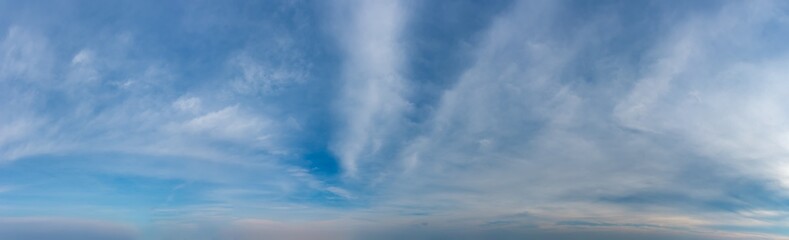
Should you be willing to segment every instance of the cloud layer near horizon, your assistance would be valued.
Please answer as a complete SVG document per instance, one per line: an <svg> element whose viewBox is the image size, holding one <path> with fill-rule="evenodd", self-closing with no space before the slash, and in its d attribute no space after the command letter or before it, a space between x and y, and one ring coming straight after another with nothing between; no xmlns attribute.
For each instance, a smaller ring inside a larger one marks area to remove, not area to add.
<svg viewBox="0 0 789 240"><path fill-rule="evenodd" d="M0 224L0 238L16 239L65 237L101 239L588 239L789 239L789 163L789 91L789 44L789 5L779 1L724 1L683 3L616 1L567 1L425 2L389 0L383 1L179 2L0 2Z"/></svg>

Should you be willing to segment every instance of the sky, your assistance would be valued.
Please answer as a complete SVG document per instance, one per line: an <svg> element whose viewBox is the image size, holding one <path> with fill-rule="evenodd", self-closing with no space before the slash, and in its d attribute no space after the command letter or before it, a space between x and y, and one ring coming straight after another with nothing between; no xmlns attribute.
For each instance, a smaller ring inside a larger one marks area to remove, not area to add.
<svg viewBox="0 0 789 240"><path fill-rule="evenodd" d="M305 1L174 0L166 1L0 0L0 240L158 240L465 239L644 240L789 239L789 43L789 1L626 1L504 0L482 1L351 0Z"/></svg>

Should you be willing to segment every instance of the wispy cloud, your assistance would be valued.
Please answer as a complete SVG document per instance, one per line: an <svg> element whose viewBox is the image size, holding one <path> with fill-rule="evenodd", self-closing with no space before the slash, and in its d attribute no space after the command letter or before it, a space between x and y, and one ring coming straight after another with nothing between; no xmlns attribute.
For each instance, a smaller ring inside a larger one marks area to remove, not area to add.
<svg viewBox="0 0 789 240"><path fill-rule="evenodd" d="M348 176L356 176L359 166L391 144L390 134L402 124L404 112L408 110L409 104L406 98L408 84L402 73L404 69L404 53L401 33L405 23L405 15L400 2L394 1L358 2L343 2L338 11L342 12L336 24L346 26L339 35L342 47L346 54L342 75L343 82L339 97L335 104L340 119L337 133L332 148L341 160L343 169Z"/></svg>
<svg viewBox="0 0 789 240"><path fill-rule="evenodd" d="M787 152L789 144L786 67L789 60L787 4L778 1L666 3L648 2L505 1L490 5L471 2L436 3L389 0L371 1L196 2L191 4L131 1L112 4L96 2L51 5L0 2L0 196L0 208L8 218L0 219L0 236L50 239L30 226L46 226L50 233L73 238L128 239L190 238L287 239L465 239L779 239L784 238L789 202Z"/></svg>
<svg viewBox="0 0 789 240"><path fill-rule="evenodd" d="M673 26L640 61L647 63L646 71L626 62L629 52L613 53L592 60L587 56L597 48L605 48L609 51L628 51L609 46L617 38L599 34L612 25L624 24L603 14L593 15L569 32L558 30L569 10L567 5L544 2L522 2L491 25L485 39L475 52L475 63L462 74L457 84L444 93L427 130L399 154L407 171L397 181L386 202L390 206L430 209L425 219L455 219L465 215L485 219L517 210L534 213L537 225L544 226L543 220L585 218L608 221L634 215L623 202L611 204L599 201L612 196L626 196L644 191L654 193L666 190L673 197L662 199L657 195L644 196L633 201L659 201L642 204L638 214L645 217L624 222L653 223L696 231L710 224L702 215L719 215L748 222L748 218L724 212L732 208L763 208L762 200L749 200L731 194L766 190L769 199L785 199L785 193L772 183L781 176L770 169L755 170L741 166L763 150L751 149L729 153L752 143L760 149L772 145L755 139L780 139L752 136L741 142L713 147L733 133L752 134L764 126L724 120L754 112L753 120L773 122L769 126L780 126L781 112L760 109L778 105L760 101L738 108L743 99L762 99L780 94L765 94L766 88L753 92L718 84L737 81L729 77L732 67L721 77L719 68L729 61L741 66L743 60L718 56L721 52L708 52L709 44L739 53L744 46L758 46L751 31L781 22L770 16L776 6L768 3L748 4L729 3L714 12L688 16L677 22L661 23ZM735 79L750 86L777 86L782 85L761 74L768 72L761 69ZM687 171L704 171L691 166L704 166L717 172L705 176L736 185L714 184L687 185L685 181L702 182L698 177L685 175ZM727 96L732 102L720 99L709 101L720 105L715 113L702 106L710 90L717 91L717 97ZM755 179L753 187L733 189L737 184L750 181L742 179ZM628 76L637 76L632 88L626 79L616 80ZM688 207L663 208L675 202ZM606 61L621 63L613 69ZM590 69L578 68L584 64L593 64ZM555 210L561 208L573 209L566 213ZM633 33L608 31L612 35ZM671 141L679 141L687 145L679 146ZM747 21L730 22L744 17ZM770 134L781 132L774 128ZM595 80L585 81L591 75Z"/></svg>
<svg viewBox="0 0 789 240"><path fill-rule="evenodd" d="M38 81L50 76L52 69L52 55L50 51L48 42L33 30L18 26L11 26L5 33L3 41L0 44L0 53L3 57L0 67L0 71L1 75L5 81Z"/></svg>

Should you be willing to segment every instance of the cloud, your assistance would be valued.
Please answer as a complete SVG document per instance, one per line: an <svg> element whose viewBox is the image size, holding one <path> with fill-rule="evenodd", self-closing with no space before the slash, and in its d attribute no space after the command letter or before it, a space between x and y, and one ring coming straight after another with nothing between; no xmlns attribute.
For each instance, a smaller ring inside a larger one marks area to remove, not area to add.
<svg viewBox="0 0 789 240"><path fill-rule="evenodd" d="M449 219L489 219L515 211L534 213L536 224L545 228L546 220L580 218L629 223L655 223L680 229L708 229L707 216L724 216L737 224L747 224L751 219L726 211L778 207L736 195L763 191L767 199L787 199L782 189L773 183L782 177L769 168L743 167L750 159L780 155L781 123L783 116L779 109L782 84L773 76L782 76L770 66L781 66L782 54L772 54L778 61L761 62L747 76L732 77L744 64L741 58L729 58L731 50L743 56L762 45L751 37L763 27L781 23L771 3L746 4L728 3L718 10L703 14L697 12L669 21L656 20L654 24L666 24L654 32L624 28L628 20L621 15L611 18L605 11L595 12L585 20L564 20L572 7L556 2L520 2L492 23L474 54L474 63L460 75L457 83L444 91L434 113L421 132L398 155L404 171L394 170L380 206L382 211L406 211L413 208L425 209L426 219L445 221ZM617 34L655 34L660 36L639 61L649 67L627 63L631 49L617 47ZM624 202L606 203L599 200L614 196L626 196L640 192L663 193L667 195L646 195L638 208L630 208ZM732 187L752 180L760 187ZM563 31L565 24L574 24L571 31ZM695 171L705 172L703 177L687 173ZM613 12L626 5L612 4ZM555 209L572 209L566 213Z"/></svg>
<svg viewBox="0 0 789 240"><path fill-rule="evenodd" d="M3 79L20 78L14 82L4 81L6 85L3 109L16 114L2 116L0 128L5 134L0 139L0 150L5 161L46 154L66 154L74 152L118 151L151 154L202 156L208 158L229 158L238 154L226 152L218 148L206 149L206 143L213 140L234 142L251 141L242 145L282 152L282 148L267 145L267 139L272 133L263 133L264 125L270 131L271 121L252 112L239 110L239 101L228 101L215 104L204 104L204 100L216 102L218 94L192 93L183 93L170 87L175 82L180 81L180 77L173 73L172 65L163 64L161 57L136 54L135 35L127 32L105 33L100 34L107 42L87 47L83 46L73 52L63 53L63 49L52 49L47 35L36 34L31 30L16 26L11 28L3 46L9 57L21 58L8 63L1 72ZM49 65L58 66L53 72L62 73L44 77L35 74L45 73L47 69L24 70L20 64L25 62L42 67ZM37 85L24 85L23 81L34 81ZM219 108L213 112L203 112L208 110Z"/></svg>
<svg viewBox="0 0 789 240"><path fill-rule="evenodd" d="M710 17L691 21L675 31L662 49L655 52L659 59L652 70L639 80L626 98L618 104L615 113L624 126L671 136L685 143L696 153L735 167L750 174L771 176L776 179L782 179L781 165L778 159L787 154L785 150L787 129L782 127L787 115L779 106L784 100L783 82L778 78L784 71L779 66L787 62L786 48L763 45L765 40L752 37L774 24L785 25L782 14L774 10L786 8L780 3L767 1L743 5L732 3L722 8L720 12ZM773 54L758 54L763 48L770 48ZM744 57L727 57L734 55ZM666 65L674 66L667 69Z"/></svg>
<svg viewBox="0 0 789 240"><path fill-rule="evenodd" d="M15 160L22 157L53 151L60 148L58 145L43 139L38 139L34 136L48 135L50 133L44 129L48 121L45 119L31 114L23 110L19 110L18 115L10 118L6 118L2 119L2 125L0 125L0 162L7 162Z"/></svg>
<svg viewBox="0 0 789 240"><path fill-rule="evenodd" d="M257 61L247 54L240 54L230 60L230 64L239 70L239 75L232 83L232 88L237 92L243 94L256 93L270 94L292 85L304 82L307 77L309 66L292 66L295 65L309 65L304 63L290 65L278 64L281 66L270 66L272 63Z"/></svg>
<svg viewBox="0 0 789 240"><path fill-rule="evenodd" d="M0 13L0 26L13 18L0 43L0 150L0 207L20 216L61 215L75 219L29 218L1 220L0 234L46 239L26 224L50 225L62 237L92 236L99 239L138 239L136 232L114 224L81 220L87 216L110 218L140 227L150 238L335 239L542 239L781 239L786 223L789 130L787 126L785 67L788 61L786 4L775 1L685 3L523 1L503 2L494 7L463 3L440 4L391 1L240 3L157 4L141 1L123 3L123 13L97 2L44 15L52 6L25 5L35 22Z"/></svg>
<svg viewBox="0 0 789 240"><path fill-rule="evenodd" d="M331 186L333 187L328 187L327 190L328 191L336 195L347 199L351 199L355 197L348 191L344 189L337 187Z"/></svg>
<svg viewBox="0 0 789 240"><path fill-rule="evenodd" d="M349 176L355 176L360 164L365 164L365 160L375 155L391 142L392 130L402 125L404 112L409 110L409 104L405 97L408 85L402 74L403 69L404 53L400 35L404 24L404 13L400 1L389 1L367 2L342 3L340 8L353 7L347 10L351 16L344 16L335 24L348 27L342 29L339 38L346 55L342 75L342 87L335 105L340 120L331 146L333 151L339 158L345 174Z"/></svg>
<svg viewBox="0 0 789 240"><path fill-rule="evenodd" d="M2 56L2 62L0 62L0 79L7 81L39 81L51 74L52 62L51 60L53 56L50 51L48 42L42 37L33 31L20 26L13 26L8 28L2 43L0 43L0 56Z"/></svg>
<svg viewBox="0 0 789 240"><path fill-rule="evenodd" d="M68 80L73 84L80 85L95 82L99 80L100 76L98 75L98 71L95 67L95 54L92 50L84 49L75 54L71 61L71 71L69 74Z"/></svg>
<svg viewBox="0 0 789 240"><path fill-rule="evenodd" d="M177 127L187 132L197 134L206 134L224 139L239 139L250 140L265 138L265 136L258 135L265 125L265 122L255 118L241 115L237 106L230 106L217 111L211 112L194 118Z"/></svg>
<svg viewBox="0 0 789 240"><path fill-rule="evenodd" d="M174 108L178 109L178 110L187 112L192 113L197 113L201 111L201 102L200 98L194 97L181 97L172 104Z"/></svg>

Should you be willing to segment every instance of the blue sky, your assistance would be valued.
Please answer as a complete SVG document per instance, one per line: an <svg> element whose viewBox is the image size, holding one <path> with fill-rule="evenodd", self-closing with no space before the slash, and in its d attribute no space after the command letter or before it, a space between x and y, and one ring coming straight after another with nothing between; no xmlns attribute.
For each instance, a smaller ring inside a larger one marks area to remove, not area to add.
<svg viewBox="0 0 789 240"><path fill-rule="evenodd" d="M0 239L98 239L103 240L222 239L789 239L789 50L789 4L782 1L296 1L0 1Z"/></svg>

